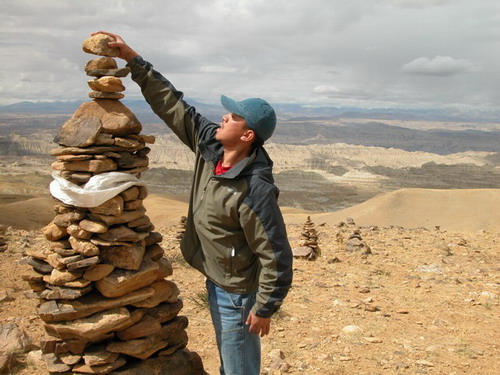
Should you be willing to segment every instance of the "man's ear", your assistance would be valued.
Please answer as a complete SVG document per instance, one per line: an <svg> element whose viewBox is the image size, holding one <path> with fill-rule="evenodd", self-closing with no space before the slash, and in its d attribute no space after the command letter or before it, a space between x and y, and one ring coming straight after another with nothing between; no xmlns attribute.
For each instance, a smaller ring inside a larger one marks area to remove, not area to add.
<svg viewBox="0 0 500 375"><path fill-rule="evenodd" d="M245 142L249 142L252 143L255 139L256 136L254 131L250 129L247 129L244 134L241 136L241 140Z"/></svg>

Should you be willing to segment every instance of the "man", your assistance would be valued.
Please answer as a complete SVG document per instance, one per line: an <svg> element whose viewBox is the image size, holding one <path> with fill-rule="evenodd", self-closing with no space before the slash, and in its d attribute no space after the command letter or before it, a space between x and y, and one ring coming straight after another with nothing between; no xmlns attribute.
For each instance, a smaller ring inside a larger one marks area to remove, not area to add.
<svg viewBox="0 0 500 375"><path fill-rule="evenodd" d="M237 102L225 96L221 96L221 103L229 113L224 115L220 124L215 124L199 114L183 100L183 93L176 90L174 86L126 44L120 36L104 32L116 39L108 45L120 49L120 58L126 60L134 81L138 83L145 98L153 110L196 155L195 167L190 200L186 231L181 244L181 250L187 262L205 275L212 318L215 329L221 364L220 374L229 375L257 375L260 371L260 338L270 332L271 317L279 308L291 285L292 277L292 256L283 219L277 203L278 191L273 182L272 171L272 162L262 145L273 133L276 123L276 116L272 107L263 99L253 98Z"/></svg>

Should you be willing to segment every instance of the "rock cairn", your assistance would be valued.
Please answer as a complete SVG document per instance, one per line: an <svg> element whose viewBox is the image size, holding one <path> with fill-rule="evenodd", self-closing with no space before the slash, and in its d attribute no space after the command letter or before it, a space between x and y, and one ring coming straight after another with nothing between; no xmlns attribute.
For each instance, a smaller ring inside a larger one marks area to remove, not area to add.
<svg viewBox="0 0 500 375"><path fill-rule="evenodd" d="M361 230L359 229L355 229L351 235L350 234L345 244L345 250L349 252L360 252L363 254L371 254L371 250L367 243L365 242L361 236Z"/></svg>
<svg viewBox="0 0 500 375"><path fill-rule="evenodd" d="M146 186L134 185L96 207L79 207L58 201L55 207L56 216L42 231L49 243L46 248L29 252L28 262L35 272L23 277L41 299L38 312L47 334L40 342L49 373L106 374L111 372L118 374L166 373L173 375L188 375L205 374L200 356L186 349L188 318L178 315L183 306L176 283L165 278L172 275L172 267L159 243L163 240L147 216L143 201L147 195ZM113 57L118 52L106 46L111 37L99 34L83 42L84 51L105 57L89 61L85 67L86 74L97 77L88 82L93 91L88 95L95 100L83 104L62 127L54 141L60 145L50 153L58 159L51 165L64 179L78 186L83 185L94 176L107 172L124 172L138 177L148 169L148 143L154 143L154 137L140 134L142 126L133 113L120 102L124 88L119 77L127 76L128 68L118 69Z"/></svg>
<svg viewBox="0 0 500 375"><path fill-rule="evenodd" d="M318 242L318 236L317 231L314 224L309 215L306 221L303 226L300 238L301 241L299 247L293 249L293 253L294 257L299 258L305 258L309 260L315 260L320 254L320 250Z"/></svg>
<svg viewBox="0 0 500 375"><path fill-rule="evenodd" d="M186 228L187 217L186 216L182 216L177 226L176 227L176 233L175 238L179 241L181 241L185 232Z"/></svg>

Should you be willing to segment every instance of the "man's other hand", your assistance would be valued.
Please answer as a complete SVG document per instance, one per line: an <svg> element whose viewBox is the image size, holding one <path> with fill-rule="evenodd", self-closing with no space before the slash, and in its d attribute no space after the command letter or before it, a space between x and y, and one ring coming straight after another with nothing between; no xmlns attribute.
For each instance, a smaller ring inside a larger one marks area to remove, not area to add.
<svg viewBox="0 0 500 375"><path fill-rule="evenodd" d="M246 324L249 328L249 332L256 334L260 334L261 338L262 337L269 334L270 330L271 318L265 318L257 316L252 312L250 312L247 319Z"/></svg>

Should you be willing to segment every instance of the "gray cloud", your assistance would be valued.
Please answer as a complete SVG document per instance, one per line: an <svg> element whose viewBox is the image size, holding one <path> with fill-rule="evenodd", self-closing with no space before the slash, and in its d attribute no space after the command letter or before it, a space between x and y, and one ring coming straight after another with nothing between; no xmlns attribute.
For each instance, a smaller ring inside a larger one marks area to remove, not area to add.
<svg viewBox="0 0 500 375"><path fill-rule="evenodd" d="M402 68L403 72L411 74L437 76L446 77L466 72L470 72L474 70L479 70L479 67L475 67L472 63L464 59L455 59L449 56L437 56L432 59L420 57L406 64Z"/></svg>
<svg viewBox="0 0 500 375"><path fill-rule="evenodd" d="M22 100L87 100L88 89L82 67L92 56L82 52L81 43L91 32L104 29L119 34L190 98L216 104L221 93L237 98L260 96L272 101L317 105L392 106L458 106L480 108L493 108L497 106L500 64L498 19L500 4L494 0L465 1L461 0L388 0L372 1L312 0L306 1L266 0L148 1L128 0L88 1L28 0L4 0L0 12L0 47L2 55L0 62L0 105ZM128 98L140 97L140 90L127 77L124 81ZM436 76L448 77L445 86Z"/></svg>

